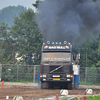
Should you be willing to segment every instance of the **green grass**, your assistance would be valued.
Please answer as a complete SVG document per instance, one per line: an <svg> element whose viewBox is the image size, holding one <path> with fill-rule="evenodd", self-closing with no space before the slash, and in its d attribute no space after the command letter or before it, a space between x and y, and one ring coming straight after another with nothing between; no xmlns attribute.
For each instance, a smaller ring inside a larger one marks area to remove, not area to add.
<svg viewBox="0 0 100 100"><path fill-rule="evenodd" d="M20 83L18 82L23 83L34 83L33 81L25 81L22 80L18 81L6 81L9 82L15 82ZM39 82L35 81L35 83L37 83Z"/></svg>
<svg viewBox="0 0 100 100"><path fill-rule="evenodd" d="M91 96L93 97L88 97L90 98L85 100L100 100L100 96L93 96L95 97Z"/></svg>
<svg viewBox="0 0 100 100"><path fill-rule="evenodd" d="M100 96L93 96L95 97L91 96L93 97L87 97L86 100L100 100ZM61 99L64 100L68 100L66 99ZM72 99L75 100L79 100L77 99ZM79 99L82 100L82 98Z"/></svg>
<svg viewBox="0 0 100 100"><path fill-rule="evenodd" d="M100 86L100 84L94 84L82 82L81 81L79 85L91 85L96 86Z"/></svg>
<svg viewBox="0 0 100 100"><path fill-rule="evenodd" d="M30 83L27 81L8 81L10 82L14 82L13 83L15 82L20 83L18 82L23 83Z"/></svg>

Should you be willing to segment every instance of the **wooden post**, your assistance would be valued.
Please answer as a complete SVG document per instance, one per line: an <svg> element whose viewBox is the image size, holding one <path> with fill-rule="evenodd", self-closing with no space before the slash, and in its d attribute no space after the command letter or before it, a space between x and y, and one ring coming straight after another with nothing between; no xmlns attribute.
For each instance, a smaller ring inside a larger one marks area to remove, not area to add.
<svg viewBox="0 0 100 100"><path fill-rule="evenodd" d="M80 93L78 93L78 100L80 100Z"/></svg>

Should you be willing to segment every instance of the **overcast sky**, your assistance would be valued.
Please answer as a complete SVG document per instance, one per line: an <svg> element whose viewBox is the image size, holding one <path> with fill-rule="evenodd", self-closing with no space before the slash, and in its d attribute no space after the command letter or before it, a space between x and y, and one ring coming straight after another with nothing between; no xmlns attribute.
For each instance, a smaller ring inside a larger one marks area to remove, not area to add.
<svg viewBox="0 0 100 100"><path fill-rule="evenodd" d="M32 6L33 2L34 4L36 0L0 0L0 10L6 7L11 6L16 6L21 5L27 8L32 8L34 11L34 7Z"/></svg>

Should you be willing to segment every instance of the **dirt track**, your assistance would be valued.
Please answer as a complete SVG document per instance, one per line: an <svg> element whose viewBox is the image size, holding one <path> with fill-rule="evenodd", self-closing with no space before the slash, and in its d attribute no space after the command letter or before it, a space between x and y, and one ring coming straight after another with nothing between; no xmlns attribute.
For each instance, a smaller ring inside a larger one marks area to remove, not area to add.
<svg viewBox="0 0 100 100"><path fill-rule="evenodd" d="M8 95L11 100L13 100L11 99L15 96L21 96L25 99L26 98L43 98L53 96L55 96L57 93L60 97L60 89L45 90L41 90L38 86L38 84L34 83L36 84L32 83L6 83L8 82L4 83L4 86L0 86L0 100L5 100L6 96ZM100 90L100 86L81 86L77 89L73 90L68 90L70 96L71 95L77 95L79 93L83 95L84 91L88 88L92 88L94 93L97 94L99 94Z"/></svg>

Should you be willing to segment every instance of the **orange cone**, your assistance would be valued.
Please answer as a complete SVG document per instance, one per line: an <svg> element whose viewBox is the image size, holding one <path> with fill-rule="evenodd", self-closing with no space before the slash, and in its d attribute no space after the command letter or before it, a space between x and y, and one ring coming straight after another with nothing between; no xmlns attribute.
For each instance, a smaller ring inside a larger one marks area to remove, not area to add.
<svg viewBox="0 0 100 100"><path fill-rule="evenodd" d="M82 99L82 100L86 100L86 97L84 96ZM85 90L84 94L85 96L86 95L86 91Z"/></svg>
<svg viewBox="0 0 100 100"><path fill-rule="evenodd" d="M1 86L4 86L4 82L3 80Z"/></svg>
<svg viewBox="0 0 100 100"><path fill-rule="evenodd" d="M59 100L58 94L56 94L56 100Z"/></svg>

